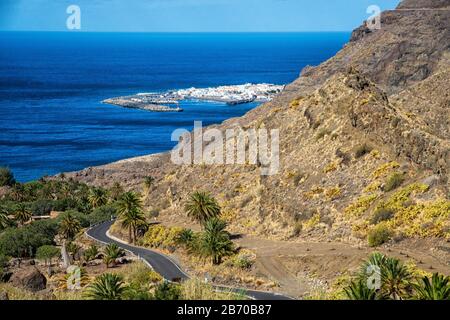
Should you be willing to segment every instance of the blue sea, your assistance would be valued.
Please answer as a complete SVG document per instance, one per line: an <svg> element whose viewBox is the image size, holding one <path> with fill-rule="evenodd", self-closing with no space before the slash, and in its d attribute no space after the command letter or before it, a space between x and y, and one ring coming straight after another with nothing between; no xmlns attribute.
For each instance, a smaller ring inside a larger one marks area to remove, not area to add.
<svg viewBox="0 0 450 320"><path fill-rule="evenodd" d="M0 32L0 166L11 167L18 181L30 181L41 177L107 163L126 158L169 150L176 144L169 139L175 128L192 128L194 120L201 120L204 124L219 123L226 119L242 115L257 105L252 103L237 106L215 103L190 101L181 103L184 113L155 113L101 104L104 99L117 96L174 89L252 83L286 84L297 78L305 65L316 65L333 56L349 39L350 33L235 33L158 34L142 33Z"/></svg>

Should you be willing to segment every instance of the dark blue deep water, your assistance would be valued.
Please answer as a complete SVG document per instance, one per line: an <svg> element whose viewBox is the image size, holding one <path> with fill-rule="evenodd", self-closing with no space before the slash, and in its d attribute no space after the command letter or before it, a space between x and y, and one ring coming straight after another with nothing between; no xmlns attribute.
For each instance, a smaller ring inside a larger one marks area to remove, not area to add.
<svg viewBox="0 0 450 320"><path fill-rule="evenodd" d="M174 144L170 139L171 132L176 128L192 128L194 120L202 120L205 124L218 123L228 118L241 115L257 105L251 104L230 107L224 104L201 102L183 103L184 113L154 113L100 104L101 100L115 96L188 87L206 87L230 84L261 83L287 84L297 78L301 69L306 65L316 65L334 55L349 38L349 33L228 34L62 33L0 32L0 166L10 166L18 180L26 181L49 175L107 163L125 158L169 150Z"/></svg>

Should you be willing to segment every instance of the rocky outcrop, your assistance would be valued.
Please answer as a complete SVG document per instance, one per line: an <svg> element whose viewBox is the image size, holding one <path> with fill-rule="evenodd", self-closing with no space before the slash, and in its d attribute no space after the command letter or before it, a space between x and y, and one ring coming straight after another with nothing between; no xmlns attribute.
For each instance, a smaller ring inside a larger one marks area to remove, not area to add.
<svg viewBox="0 0 450 320"><path fill-rule="evenodd" d="M33 268L21 269L14 272L10 280L13 285L17 287L21 287L30 291L35 292L40 291L46 289L47 281L46 277L35 267L31 267Z"/></svg>
<svg viewBox="0 0 450 320"><path fill-rule="evenodd" d="M450 4L448 0L404 0L398 5L397 9L420 9L424 8L431 9L441 9L445 8L450 7Z"/></svg>

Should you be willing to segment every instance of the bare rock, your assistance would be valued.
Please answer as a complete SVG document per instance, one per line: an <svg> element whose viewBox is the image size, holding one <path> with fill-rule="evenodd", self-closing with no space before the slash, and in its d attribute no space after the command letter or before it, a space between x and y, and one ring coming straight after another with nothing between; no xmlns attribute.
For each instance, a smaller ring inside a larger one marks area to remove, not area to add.
<svg viewBox="0 0 450 320"><path fill-rule="evenodd" d="M32 268L19 270L14 273L9 281L15 286L21 287L30 291L35 292L40 291L46 289L47 281L46 277L35 267Z"/></svg>

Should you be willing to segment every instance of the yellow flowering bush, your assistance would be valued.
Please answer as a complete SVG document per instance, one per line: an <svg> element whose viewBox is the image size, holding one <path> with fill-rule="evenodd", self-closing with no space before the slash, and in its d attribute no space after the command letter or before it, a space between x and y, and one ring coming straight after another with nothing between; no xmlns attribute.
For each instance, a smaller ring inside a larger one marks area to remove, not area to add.
<svg viewBox="0 0 450 320"><path fill-rule="evenodd" d="M177 244L177 240L179 236L182 232L184 228L176 227L167 227L160 225L154 225L156 226L151 226L144 236L141 240L142 245L154 248L162 248L175 247Z"/></svg>
<svg viewBox="0 0 450 320"><path fill-rule="evenodd" d="M375 194L371 194L369 195L365 195L360 197L354 202L344 209L344 213L349 216L354 216L358 217L359 216L367 210L377 198L378 196Z"/></svg>

